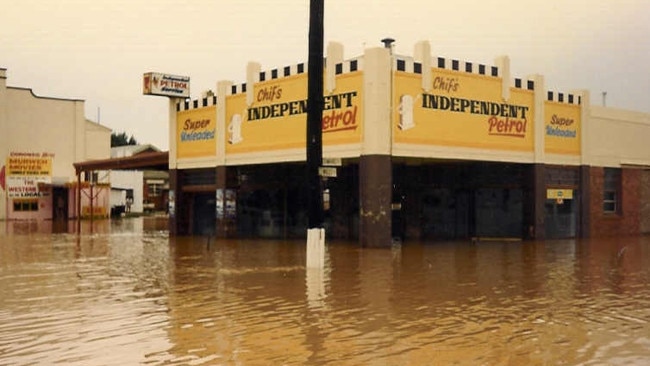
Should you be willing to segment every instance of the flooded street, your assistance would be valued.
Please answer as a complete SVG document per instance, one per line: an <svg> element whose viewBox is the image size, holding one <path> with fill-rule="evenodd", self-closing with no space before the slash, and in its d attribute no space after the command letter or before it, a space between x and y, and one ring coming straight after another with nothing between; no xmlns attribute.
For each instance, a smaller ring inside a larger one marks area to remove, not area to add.
<svg viewBox="0 0 650 366"><path fill-rule="evenodd" d="M74 234L74 222L59 228L51 222L29 223L0 222L0 365L260 365L265 364L422 365L426 364L499 365L642 365L650 363L650 236L586 241L409 243L390 249L361 249L355 243L329 242L324 270L305 270L305 241L210 240L205 237L169 238L165 219L142 218L83 223L81 236Z"/></svg>

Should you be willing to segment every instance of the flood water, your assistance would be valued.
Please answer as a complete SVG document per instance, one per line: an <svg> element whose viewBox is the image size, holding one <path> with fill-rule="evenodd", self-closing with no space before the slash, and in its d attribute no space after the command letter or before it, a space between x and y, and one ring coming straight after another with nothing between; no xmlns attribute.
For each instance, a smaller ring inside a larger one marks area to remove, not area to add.
<svg viewBox="0 0 650 366"><path fill-rule="evenodd" d="M354 243L328 242L325 269L305 269L305 241L211 240L205 237L169 238L165 219L141 218L83 223L81 236L74 234L74 224L0 222L0 365L322 365L326 364L347 365L650 365L650 237L636 237L586 241L409 243L389 249L361 249Z"/></svg>

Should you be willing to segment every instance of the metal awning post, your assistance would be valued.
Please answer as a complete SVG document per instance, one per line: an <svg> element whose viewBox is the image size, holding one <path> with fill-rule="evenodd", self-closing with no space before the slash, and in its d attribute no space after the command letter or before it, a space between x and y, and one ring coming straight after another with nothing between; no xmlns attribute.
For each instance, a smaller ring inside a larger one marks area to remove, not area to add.
<svg viewBox="0 0 650 366"><path fill-rule="evenodd" d="M93 190L94 186L94 171L91 170L89 173L90 179L90 191L89 195L90 203L89 202L90 210L90 227L92 233L92 231L94 218L94 194Z"/></svg>
<svg viewBox="0 0 650 366"><path fill-rule="evenodd" d="M81 172L78 168L77 171L77 178L76 197L75 208L76 212L77 226L77 234L80 234L81 226Z"/></svg>

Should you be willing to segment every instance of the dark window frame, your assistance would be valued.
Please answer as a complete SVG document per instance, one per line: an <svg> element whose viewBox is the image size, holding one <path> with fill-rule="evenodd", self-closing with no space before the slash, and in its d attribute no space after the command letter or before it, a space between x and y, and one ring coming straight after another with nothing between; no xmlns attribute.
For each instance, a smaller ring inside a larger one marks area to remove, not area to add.
<svg viewBox="0 0 650 366"><path fill-rule="evenodd" d="M38 199L17 199L13 200L13 211L16 212L38 212L39 210L39 204Z"/></svg>
<svg viewBox="0 0 650 366"><path fill-rule="evenodd" d="M162 195L163 185L164 184L156 183L148 183L147 186L147 193L148 197L157 197Z"/></svg>
<svg viewBox="0 0 650 366"><path fill-rule="evenodd" d="M621 213L621 184L622 180L621 175L621 170L617 168L604 168L603 181L603 214L618 215Z"/></svg>

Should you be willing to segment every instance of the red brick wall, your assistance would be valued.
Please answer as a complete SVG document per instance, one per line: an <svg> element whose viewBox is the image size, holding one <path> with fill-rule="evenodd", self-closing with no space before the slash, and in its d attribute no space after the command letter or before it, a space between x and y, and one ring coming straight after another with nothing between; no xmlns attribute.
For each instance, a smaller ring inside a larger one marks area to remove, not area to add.
<svg viewBox="0 0 650 366"><path fill-rule="evenodd" d="M650 171L644 170L640 172L640 233L645 234L650 233Z"/></svg>
<svg viewBox="0 0 650 366"><path fill-rule="evenodd" d="M591 186L590 199L590 229L592 237L599 237L625 235L640 235L641 209L641 170L633 169L621 169L621 196L619 201L620 209L617 214L603 213L603 200L604 168L600 167L592 167L590 170L590 182Z"/></svg>

